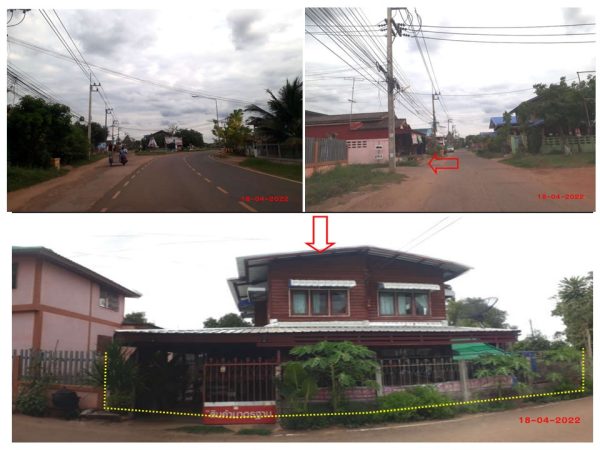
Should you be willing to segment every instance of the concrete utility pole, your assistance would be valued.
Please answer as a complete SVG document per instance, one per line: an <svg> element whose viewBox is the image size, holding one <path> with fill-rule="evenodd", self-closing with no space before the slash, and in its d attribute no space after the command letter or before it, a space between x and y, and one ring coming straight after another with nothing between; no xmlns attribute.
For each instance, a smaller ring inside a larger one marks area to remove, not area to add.
<svg viewBox="0 0 600 450"><path fill-rule="evenodd" d="M434 151L436 146L437 148L437 126L435 110L435 93L436 92L432 93L432 104L433 118L432 131L434 142Z"/></svg>
<svg viewBox="0 0 600 450"><path fill-rule="evenodd" d="M88 140L90 145L88 152L88 159L92 158L91 157L91 150L93 146L92 141L91 134L92 112L92 91L98 91L98 87L100 86L100 83L96 84L97 83L92 83L92 74L90 71L90 82L89 99L88 122Z"/></svg>
<svg viewBox="0 0 600 450"><path fill-rule="evenodd" d="M350 110L349 127L351 128L352 117L353 111L353 105L355 102L353 98L354 98L355 79L356 78L352 77L352 90L351 99L347 100L350 102Z"/></svg>
<svg viewBox="0 0 600 450"><path fill-rule="evenodd" d="M583 102L586 115L588 130L588 134L591 127L591 124L589 116L588 108L587 105L586 100L584 97ZM578 71L577 74L579 83L581 83L581 79L580 74L583 73L594 73L597 71Z"/></svg>
<svg viewBox="0 0 600 450"><path fill-rule="evenodd" d="M389 172L395 172L396 163L395 146L395 122L394 99L394 89L393 64L392 45L393 41L392 20L392 8L387 8L387 83L388 105L388 139L389 161Z"/></svg>
<svg viewBox="0 0 600 450"><path fill-rule="evenodd" d="M112 115L113 108L105 108L105 129L107 129L107 116L110 112Z"/></svg>

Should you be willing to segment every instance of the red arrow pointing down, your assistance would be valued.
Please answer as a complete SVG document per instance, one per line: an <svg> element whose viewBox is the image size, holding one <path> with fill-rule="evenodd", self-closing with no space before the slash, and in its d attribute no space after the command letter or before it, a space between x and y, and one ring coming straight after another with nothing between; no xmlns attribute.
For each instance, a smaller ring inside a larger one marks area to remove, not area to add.
<svg viewBox="0 0 600 450"><path fill-rule="evenodd" d="M312 216L312 242L306 242L306 246L307 245L319 253L323 253L324 252L335 244L335 242L329 242L328 233L328 216Z"/></svg>
<svg viewBox="0 0 600 450"><path fill-rule="evenodd" d="M433 156L429 161L428 164L437 176L439 170L459 170L459 157L439 157L435 152ZM455 161L457 165L447 166L435 166L435 161Z"/></svg>

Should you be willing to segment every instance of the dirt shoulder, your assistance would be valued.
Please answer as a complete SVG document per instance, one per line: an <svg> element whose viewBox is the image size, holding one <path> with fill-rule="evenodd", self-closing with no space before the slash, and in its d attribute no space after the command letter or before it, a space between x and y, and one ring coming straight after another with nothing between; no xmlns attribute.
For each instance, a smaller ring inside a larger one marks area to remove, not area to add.
<svg viewBox="0 0 600 450"><path fill-rule="evenodd" d="M29 187L8 193L7 198L7 210L11 212L85 212L108 191L131 173L158 157L169 157L160 155L146 155L142 156L136 155L132 152L129 156L129 162L124 166L120 164L115 164L111 167L108 163L107 157L93 163L73 169L66 175Z"/></svg>

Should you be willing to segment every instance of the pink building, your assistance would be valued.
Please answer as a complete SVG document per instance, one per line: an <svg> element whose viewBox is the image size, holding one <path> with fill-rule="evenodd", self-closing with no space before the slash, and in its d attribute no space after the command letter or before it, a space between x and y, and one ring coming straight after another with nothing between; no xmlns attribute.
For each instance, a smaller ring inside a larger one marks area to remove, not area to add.
<svg viewBox="0 0 600 450"><path fill-rule="evenodd" d="M120 328L124 315L124 297L139 298L141 294L126 288L111 280L44 247L12 247L12 306L13 350L29 349L54 350L101 351L112 339L115 329Z"/></svg>
<svg viewBox="0 0 600 450"><path fill-rule="evenodd" d="M332 138L345 140L348 151L348 164L369 164L388 163L390 154L388 140L388 111L371 113L356 113L351 116L347 114L328 115L306 110L305 115L305 137L322 138ZM404 118L395 118L395 141L396 147L394 155L398 156L416 153L419 145L424 142L423 134L412 129Z"/></svg>

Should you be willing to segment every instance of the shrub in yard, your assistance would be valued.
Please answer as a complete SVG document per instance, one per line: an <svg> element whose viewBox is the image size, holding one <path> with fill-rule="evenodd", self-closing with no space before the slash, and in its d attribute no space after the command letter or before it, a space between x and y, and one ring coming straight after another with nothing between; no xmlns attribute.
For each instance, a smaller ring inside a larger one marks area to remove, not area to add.
<svg viewBox="0 0 600 450"><path fill-rule="evenodd" d="M281 410L280 413L284 415L289 414L293 417L280 417L280 425L285 429L296 430L315 429L324 428L335 423L334 416L329 415L325 416L311 415L333 411L330 404L309 404L307 408L303 413L312 414L308 416L295 416L296 413L292 410Z"/></svg>
<svg viewBox="0 0 600 450"><path fill-rule="evenodd" d="M348 428L352 428L361 427L370 424L379 423L384 421L381 413L373 413L371 412L379 409L377 402L352 402L341 406L342 415L334 416L333 419L336 423L344 426ZM352 414L344 415L343 412L358 413L364 412L364 414Z"/></svg>
<svg viewBox="0 0 600 450"><path fill-rule="evenodd" d="M438 405L453 402L453 399L439 392L433 386L419 386L409 390L409 392L417 398L418 405ZM456 407L452 406L443 406L439 407L426 408L417 410L417 416L424 419L442 419L454 417L457 412Z"/></svg>
<svg viewBox="0 0 600 450"><path fill-rule="evenodd" d="M399 391L378 398L379 410L393 410L400 409L397 411L383 412L381 415L382 419L386 421L397 421L401 422L413 420L417 417L417 411L413 409L407 410L401 410L404 408L415 407L419 405L419 399L412 393L408 391Z"/></svg>
<svg viewBox="0 0 600 450"><path fill-rule="evenodd" d="M16 401L16 407L18 411L26 415L35 416L44 416L48 407L48 402L47 391L48 383L43 379L36 379L30 383L22 385Z"/></svg>

